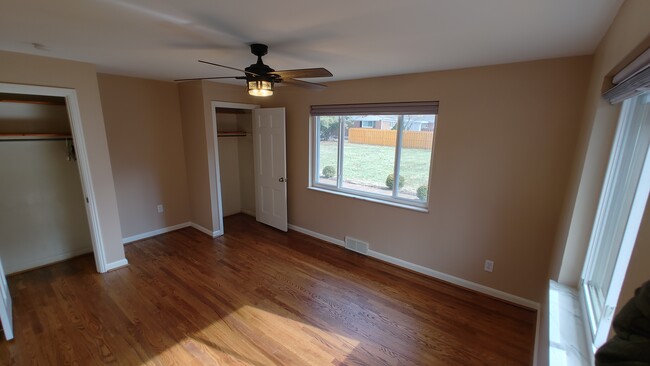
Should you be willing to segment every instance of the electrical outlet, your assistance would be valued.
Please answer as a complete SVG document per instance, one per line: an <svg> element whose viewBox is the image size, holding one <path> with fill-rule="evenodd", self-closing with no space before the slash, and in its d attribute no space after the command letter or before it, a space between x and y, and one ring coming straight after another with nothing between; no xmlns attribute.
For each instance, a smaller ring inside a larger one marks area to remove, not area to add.
<svg viewBox="0 0 650 366"><path fill-rule="evenodd" d="M159 213L163 213L164 211L164 206L162 204L158 204L157 207L157 212Z"/></svg>
<svg viewBox="0 0 650 366"><path fill-rule="evenodd" d="M486 260L484 266L484 270L488 272L493 272L494 262L491 260Z"/></svg>

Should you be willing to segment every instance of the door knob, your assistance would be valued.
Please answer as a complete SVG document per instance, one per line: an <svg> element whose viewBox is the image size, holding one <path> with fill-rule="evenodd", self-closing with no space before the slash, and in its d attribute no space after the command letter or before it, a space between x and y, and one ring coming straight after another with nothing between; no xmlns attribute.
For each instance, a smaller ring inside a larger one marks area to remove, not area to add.
<svg viewBox="0 0 650 366"><path fill-rule="evenodd" d="M286 182L287 181L284 177L280 177L279 180L279 182Z"/></svg>

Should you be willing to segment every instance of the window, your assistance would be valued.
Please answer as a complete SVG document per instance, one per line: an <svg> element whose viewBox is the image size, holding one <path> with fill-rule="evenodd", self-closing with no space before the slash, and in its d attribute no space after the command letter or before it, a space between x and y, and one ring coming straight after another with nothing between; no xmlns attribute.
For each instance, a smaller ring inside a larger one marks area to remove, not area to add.
<svg viewBox="0 0 650 366"><path fill-rule="evenodd" d="M391 204L422 209L427 207L429 186L429 176L438 106L437 102L415 102L411 103L394 103L312 106L312 156L311 187L348 195L384 202ZM412 131L412 126L419 126L424 123L430 126L429 131ZM371 129L364 128L364 121L377 121L379 127Z"/></svg>
<svg viewBox="0 0 650 366"><path fill-rule="evenodd" d="M594 225L583 272L581 298L585 306L588 323L592 338L592 346L596 348L603 344L607 339L613 315L643 214L650 189L650 161L648 157L650 142L650 93L646 93L626 100L623 105Z"/></svg>
<svg viewBox="0 0 650 366"><path fill-rule="evenodd" d="M373 128L375 127L375 123L374 121L366 120L362 120L361 123L361 128Z"/></svg>

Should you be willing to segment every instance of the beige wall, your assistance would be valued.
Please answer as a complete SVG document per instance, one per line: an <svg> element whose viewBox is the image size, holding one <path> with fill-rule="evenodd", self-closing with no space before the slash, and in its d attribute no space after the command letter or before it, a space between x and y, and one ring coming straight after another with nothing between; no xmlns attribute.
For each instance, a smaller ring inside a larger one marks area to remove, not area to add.
<svg viewBox="0 0 650 366"><path fill-rule="evenodd" d="M551 269L551 277L556 276L560 282L574 286L578 284L589 240L618 119L620 105L611 106L600 97L604 79L611 71L620 66L621 61L628 58L635 49L650 38L650 23L647 16L650 12L650 2L643 0L628 0L623 5L607 33L599 45L595 55L595 61L588 92L588 98L584 113L584 123L582 135L583 144L576 158L575 178L572 190L573 196L569 196L564 225L566 231L560 231ZM647 205L618 302L618 308L624 305L633 295L634 290L646 281L650 280L650 268L647 263L650 256L650 212Z"/></svg>
<svg viewBox="0 0 650 366"><path fill-rule="evenodd" d="M78 62L0 51L0 82L68 88L75 90L79 104L79 108L90 169L90 177L94 191L96 201L90 203L95 205L100 223L99 231L104 245L107 263L116 263L124 259L124 252L121 240L121 232L112 174L96 74L94 65Z"/></svg>
<svg viewBox="0 0 650 366"><path fill-rule="evenodd" d="M238 142L236 137L222 137L218 139L219 162L221 189L221 194L223 209L223 216L229 216L241 212L241 198Z"/></svg>
<svg viewBox="0 0 650 366"><path fill-rule="evenodd" d="M560 282L574 287L578 284L596 211L621 105L610 105L600 97L605 76L642 42L650 35L650 23L647 16L650 12L650 2L645 0L629 0L624 3L605 36L599 45L594 57L594 65L590 80L587 99L583 114L583 126L581 130L580 147L575 158L572 183L563 214L564 218L558 236L551 269L551 278L556 279Z"/></svg>
<svg viewBox="0 0 650 366"><path fill-rule="evenodd" d="M245 88L240 85L221 84L207 81L181 83L179 87L184 141L190 198L192 221L213 232L221 231L218 214L217 176L216 165L216 149L213 113L211 102L215 101L237 103L248 103L259 102L248 95Z"/></svg>
<svg viewBox="0 0 650 366"><path fill-rule="evenodd" d="M230 131L249 132L249 135L233 137L227 136L218 138L219 162L223 207L223 215L227 216L242 212L254 214L255 210L255 198L252 136L252 115L250 111L233 113L223 109L217 108L217 131Z"/></svg>
<svg viewBox="0 0 650 366"><path fill-rule="evenodd" d="M549 277L563 284L576 287L579 282L611 148L620 109L620 105L611 106L601 98L602 87L605 77L642 42L650 35L650 25L647 14L650 14L650 2L643 0L627 0L622 6L596 51L588 88L577 152L574 158L571 182L568 189L560 225L549 269ZM646 209L619 299L619 308L631 297L635 288L650 278L650 268L647 264L647 260L650 256L650 210ZM548 364L548 304L544 301L542 311L542 328L538 342L538 365Z"/></svg>
<svg viewBox="0 0 650 366"><path fill-rule="evenodd" d="M310 92L295 88L284 88L267 102L268 106L285 106L287 113L287 143L289 220L292 224L339 239L349 235L369 242L371 249L457 277L538 302L544 298L549 260L575 147L591 61L589 56L466 69L331 83L326 91ZM309 144L309 106L316 104L402 101L437 100L440 106L430 188L430 213L424 213L308 190ZM485 258L495 261L494 273L483 271Z"/></svg>
<svg viewBox="0 0 650 366"><path fill-rule="evenodd" d="M219 154L219 166L223 215L228 216L241 212L241 194L240 183L239 158L238 137L226 137L218 137L217 142ZM237 131L237 115L233 113L229 113L221 111L217 108L216 118L217 128L218 131Z"/></svg>
<svg viewBox="0 0 650 366"><path fill-rule="evenodd" d="M127 237L156 230L190 221L189 203L178 88L175 83L103 74L99 74L98 78L108 142L123 236ZM157 204L164 204L164 213L158 213Z"/></svg>
<svg viewBox="0 0 650 366"><path fill-rule="evenodd" d="M240 211L254 216L256 211L255 192L254 160L252 128L252 113L248 113L237 115L238 129L249 134L245 137L238 137L238 146L240 193L240 199L241 207Z"/></svg>
<svg viewBox="0 0 650 366"><path fill-rule="evenodd" d="M183 142L186 162L188 188L191 218L192 222L210 231L214 231L210 196L210 183L208 175L208 163L205 130L205 115L203 105L203 91L201 82L186 82L179 85L179 93L181 110Z"/></svg>
<svg viewBox="0 0 650 366"><path fill-rule="evenodd" d="M54 105L23 103L0 102L0 133L53 133L70 134L71 129L67 109L65 105Z"/></svg>
<svg viewBox="0 0 650 366"><path fill-rule="evenodd" d="M0 232L2 236L0 243L0 254L6 273L14 273L76 256L93 251L84 203L84 199L78 167L75 161L68 161L66 142L61 140L45 140L41 141L0 141L0 171L2 175L0 182Z"/></svg>

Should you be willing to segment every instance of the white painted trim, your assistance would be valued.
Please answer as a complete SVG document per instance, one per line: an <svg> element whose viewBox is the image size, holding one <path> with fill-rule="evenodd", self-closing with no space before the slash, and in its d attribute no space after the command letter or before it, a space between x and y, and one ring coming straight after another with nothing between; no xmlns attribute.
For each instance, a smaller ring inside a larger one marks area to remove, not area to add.
<svg viewBox="0 0 650 366"><path fill-rule="evenodd" d="M127 237L122 239L122 244L126 244L158 235L173 231L187 227L192 225L190 221L183 223L155 230Z"/></svg>
<svg viewBox="0 0 650 366"><path fill-rule="evenodd" d="M114 270L119 268L124 267L128 265L128 263L127 259L123 259L109 263L106 264L106 270L109 271Z"/></svg>
<svg viewBox="0 0 650 366"><path fill-rule="evenodd" d="M260 105L252 104L238 103L228 102L216 101L212 101L212 103L211 103L213 107L222 108L239 109L243 109L250 110L260 108Z"/></svg>
<svg viewBox="0 0 650 366"><path fill-rule="evenodd" d="M210 147L212 142L214 151L214 163L216 182L214 182L215 190L214 194L216 197L216 204L213 198L213 194L211 191L212 211L212 215L218 214L219 230L212 232L208 234L209 230L207 231L202 230L197 227L194 227L213 237L221 236L224 232L223 215L221 180L219 157L218 137L216 108L223 108L240 109L253 110L261 107L260 105L215 101L211 101L212 133L208 142L208 154L210 154ZM208 161L210 160L210 156L208 156ZM206 136L208 135L206 131Z"/></svg>
<svg viewBox="0 0 650 366"><path fill-rule="evenodd" d="M97 272L102 273L107 272L107 267L106 258L99 215L97 210L94 189L92 182L90 169L85 142L81 117L76 92L74 89L14 84L0 83L0 92L23 94L43 95L65 97L66 101L75 148L77 155L83 193L87 200L86 209Z"/></svg>
<svg viewBox="0 0 650 366"><path fill-rule="evenodd" d="M537 304L539 305L538 309L536 309L536 328L534 344L533 357L533 366L543 366L538 364L538 352L539 346L538 342L540 339L540 334L541 330L540 326L542 321L541 316L542 311L541 310L541 304Z"/></svg>
<svg viewBox="0 0 650 366"><path fill-rule="evenodd" d="M304 234L310 236L314 237L329 243L337 245L342 247L346 246L343 240L337 239L303 228L295 225L289 224L288 227L290 229Z"/></svg>
<svg viewBox="0 0 650 366"><path fill-rule="evenodd" d="M192 222L191 224L190 222L190 226L204 233L205 234L210 236L214 238L223 235L223 230L220 230L212 231L198 224Z"/></svg>
<svg viewBox="0 0 650 366"><path fill-rule="evenodd" d="M13 262L11 267L7 268L7 274L10 274L47 265L62 261L76 257L85 254L94 252L92 247L85 247L72 250L52 256L24 261L21 261L17 263Z"/></svg>
<svg viewBox="0 0 650 366"><path fill-rule="evenodd" d="M498 290L453 276L422 266L415 264L371 250L369 250L368 255L374 258L423 274L469 289L520 305L532 309L539 311L540 307L539 303L514 295Z"/></svg>
<svg viewBox="0 0 650 366"><path fill-rule="evenodd" d="M428 208L398 202L396 198L388 197L382 198L378 196L379 198L371 197L372 194L368 193L368 195L363 195L359 193L361 191L354 191L344 188L328 187L322 184L315 183L307 187L307 189L332 194L364 201L387 205L391 206L423 213L427 213L429 212Z"/></svg>
<svg viewBox="0 0 650 366"><path fill-rule="evenodd" d="M432 277L461 287L475 291L528 308L535 310L540 313L540 303L514 295L450 275L419 265L375 251L369 250L367 255L376 259ZM344 246L344 241L334 238L294 225L289 224L289 228L293 230L322 240L340 246Z"/></svg>

